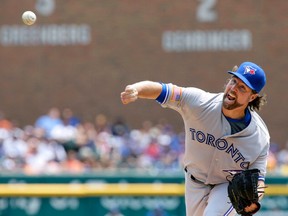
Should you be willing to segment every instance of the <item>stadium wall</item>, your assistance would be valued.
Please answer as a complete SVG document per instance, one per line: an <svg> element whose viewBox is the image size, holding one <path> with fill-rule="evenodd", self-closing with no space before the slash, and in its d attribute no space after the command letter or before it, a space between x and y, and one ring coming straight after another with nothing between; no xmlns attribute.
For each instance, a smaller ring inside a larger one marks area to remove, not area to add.
<svg viewBox="0 0 288 216"><path fill-rule="evenodd" d="M231 0L227 2L222 0L184 1L169 1L155 0L149 4L146 0L132 1L97 1L89 0L72 2L49 0L32 0L20 1L2 0L0 10L0 95L1 101L0 110L4 111L7 117L21 125L33 124L36 118L47 112L50 107L56 106L61 109L68 107L84 120L94 121L95 116L101 113L105 114L112 120L122 117L131 127L140 127L143 120L159 121L164 119L174 125L177 130L183 130L182 121L178 114L170 110L163 110L157 103L149 101L139 101L128 106L122 106L119 95L127 84L141 80L149 80L169 82L182 86L195 86L211 92L220 92L228 76L226 72L235 65L247 60L256 62L266 70L268 81L263 93L268 94L268 105L260 112L269 127L272 141L284 146L287 139L288 117L284 108L288 102L285 95L288 76L286 75L288 47L287 12L288 2L284 0L270 1ZM26 10L33 10L37 15L37 23L32 26L24 26L20 15Z"/></svg>

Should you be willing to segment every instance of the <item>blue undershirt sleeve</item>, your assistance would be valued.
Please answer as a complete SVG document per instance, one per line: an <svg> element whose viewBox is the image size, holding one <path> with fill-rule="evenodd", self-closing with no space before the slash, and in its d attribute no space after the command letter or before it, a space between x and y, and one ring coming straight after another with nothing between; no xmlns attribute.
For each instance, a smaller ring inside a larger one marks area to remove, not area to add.
<svg viewBox="0 0 288 216"><path fill-rule="evenodd" d="M167 90L167 85L163 83L159 83L162 85L162 90L160 94L156 99L156 101L160 103L161 104L165 101Z"/></svg>

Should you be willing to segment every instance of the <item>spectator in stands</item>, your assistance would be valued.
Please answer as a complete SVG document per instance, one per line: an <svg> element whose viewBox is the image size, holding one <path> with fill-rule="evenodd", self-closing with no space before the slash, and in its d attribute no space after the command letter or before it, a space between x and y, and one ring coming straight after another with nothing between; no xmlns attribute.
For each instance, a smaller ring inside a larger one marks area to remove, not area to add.
<svg viewBox="0 0 288 216"><path fill-rule="evenodd" d="M53 127L50 132L50 139L52 139L64 144L68 142L73 142L76 138L77 133L77 129L75 126L71 125L66 121L64 121L63 124L58 124Z"/></svg>
<svg viewBox="0 0 288 216"><path fill-rule="evenodd" d="M32 175L41 174L45 168L47 161L45 158L42 158L43 155L39 153L39 146L41 145L41 141L39 138L35 137L30 137L27 141L27 145L28 149L26 154L24 158L25 164L24 163L24 168L23 170L25 174Z"/></svg>
<svg viewBox="0 0 288 216"><path fill-rule="evenodd" d="M51 107L53 108L50 108L47 114L41 116L36 120L35 125L36 128L40 128L44 129L46 137L50 138L51 137L51 133L52 129L56 126L63 125L63 122L62 122L59 109L55 107Z"/></svg>
<svg viewBox="0 0 288 216"><path fill-rule="evenodd" d="M20 160L26 155L28 148L27 144L23 139L23 133L10 133L3 141L3 149L5 156L16 161Z"/></svg>
<svg viewBox="0 0 288 216"><path fill-rule="evenodd" d="M287 176L288 176L288 139L285 146L285 148L281 149L278 153L276 157L277 157L278 164L278 168L281 174Z"/></svg>
<svg viewBox="0 0 288 216"><path fill-rule="evenodd" d="M62 112L62 119L65 125L70 125L74 127L75 127L79 124L81 123L80 118L78 118L78 117L74 115L74 113L71 108L64 108Z"/></svg>
<svg viewBox="0 0 288 216"><path fill-rule="evenodd" d="M97 114L95 118L95 128L97 133L99 133L103 131L105 131L110 132L111 130L111 125L109 125L108 120L106 115L102 114Z"/></svg>
<svg viewBox="0 0 288 216"><path fill-rule="evenodd" d="M72 150L69 150L67 153L67 160L63 161L62 166L64 172L71 173L82 173L84 170L84 165L79 159L76 151Z"/></svg>
<svg viewBox="0 0 288 216"><path fill-rule="evenodd" d="M267 173L269 173L276 172L278 165L277 158L275 154L276 153L270 150L269 153L267 163Z"/></svg>
<svg viewBox="0 0 288 216"><path fill-rule="evenodd" d="M7 130L11 130L13 126L12 122L6 118L5 114L4 112L0 110L0 128L6 129Z"/></svg>
<svg viewBox="0 0 288 216"><path fill-rule="evenodd" d="M112 135L117 136L123 136L128 133L129 133L129 129L127 125L122 118L117 118L116 120L111 126Z"/></svg>

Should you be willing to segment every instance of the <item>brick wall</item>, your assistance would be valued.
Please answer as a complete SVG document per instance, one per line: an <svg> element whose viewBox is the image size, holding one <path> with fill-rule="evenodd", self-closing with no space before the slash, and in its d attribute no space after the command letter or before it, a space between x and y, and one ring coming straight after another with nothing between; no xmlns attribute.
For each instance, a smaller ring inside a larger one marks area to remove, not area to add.
<svg viewBox="0 0 288 216"><path fill-rule="evenodd" d="M113 1L109 0L95 1L90 0L78 1L59 1L47 0L39 7L40 0L14 1L2 0L0 10L0 75L0 108L9 117L18 121L20 125L32 124L39 115L46 113L50 107L55 106L60 108L69 107L84 119L92 121L97 114L104 113L112 120L122 116L130 126L139 127L144 120L149 119L155 122L164 118L179 130L183 127L181 117L175 111L163 109L154 101L139 101L127 106L121 104L119 96L125 85L141 80L149 80L171 82L181 86L195 86L213 92L221 91L228 76L226 71L243 61L253 61L261 65L267 72L268 83L264 91L268 96L268 105L260 112L271 132L272 141L284 145L288 138L287 91L286 84L288 80L286 70L288 51L288 30L287 1L252 0L216 0L211 7L200 1L171 1L155 0L151 2L140 0ZM169 31L175 32L216 31L244 30L251 32L251 48L242 50L207 50L165 51L162 44L163 33ZM17 37L18 31L11 33L12 26L19 30L24 27L21 21L21 13L26 10L34 10L38 16L37 24L21 33L30 42L33 29L48 28L55 24L59 27L75 25L84 25L90 28L90 41L85 44L58 45L44 44L28 45L20 41L7 43L11 37ZM216 15L211 21L200 20L199 13L203 16Z"/></svg>

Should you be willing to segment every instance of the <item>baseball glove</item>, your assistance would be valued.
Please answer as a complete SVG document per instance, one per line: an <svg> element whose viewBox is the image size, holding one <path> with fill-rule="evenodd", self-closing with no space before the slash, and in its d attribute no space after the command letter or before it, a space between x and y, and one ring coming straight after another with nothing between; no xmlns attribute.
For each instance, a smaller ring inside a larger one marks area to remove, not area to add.
<svg viewBox="0 0 288 216"><path fill-rule="evenodd" d="M259 202L258 192L258 182L259 172L261 172L257 169L251 169L249 170L245 170L232 175L232 180L227 180L229 181L228 190L228 196L233 206L237 213L243 216L250 216L254 214L259 210L261 206ZM248 207L253 204L254 203L256 207L253 211L249 212L245 211L245 208Z"/></svg>

